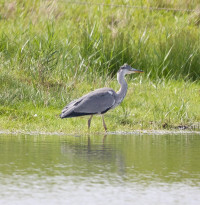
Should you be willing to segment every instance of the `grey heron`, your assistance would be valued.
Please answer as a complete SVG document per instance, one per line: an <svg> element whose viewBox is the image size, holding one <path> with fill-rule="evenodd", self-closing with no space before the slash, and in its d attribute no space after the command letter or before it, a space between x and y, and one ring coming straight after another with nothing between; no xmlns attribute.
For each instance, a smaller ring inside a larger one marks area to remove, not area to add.
<svg viewBox="0 0 200 205"><path fill-rule="evenodd" d="M90 115L90 117L88 121L88 128L89 130L90 126L93 115L97 114L101 114L102 118L103 124L105 131L107 131L107 128L104 119L104 113L105 113L109 110L114 108L120 104L123 100L127 92L128 85L125 79L125 75L128 74L136 73L140 73L144 72L142 70L138 70L133 68L127 64L122 65L117 73L117 78L118 82L121 86L118 92L115 92L113 89L109 88L103 88L97 89L83 96L82 97L71 102L66 106L65 106L60 115L61 118L68 118L81 116Z"/></svg>

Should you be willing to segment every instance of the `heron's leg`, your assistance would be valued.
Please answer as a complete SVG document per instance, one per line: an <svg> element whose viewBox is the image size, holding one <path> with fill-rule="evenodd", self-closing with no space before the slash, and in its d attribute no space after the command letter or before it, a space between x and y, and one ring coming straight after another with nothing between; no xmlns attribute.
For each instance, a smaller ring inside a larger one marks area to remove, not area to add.
<svg viewBox="0 0 200 205"><path fill-rule="evenodd" d="M105 131L107 131L107 127L104 120L104 115L102 115L103 126L104 126Z"/></svg>
<svg viewBox="0 0 200 205"><path fill-rule="evenodd" d="M90 129L90 126L93 115L91 115L88 121L88 129Z"/></svg>

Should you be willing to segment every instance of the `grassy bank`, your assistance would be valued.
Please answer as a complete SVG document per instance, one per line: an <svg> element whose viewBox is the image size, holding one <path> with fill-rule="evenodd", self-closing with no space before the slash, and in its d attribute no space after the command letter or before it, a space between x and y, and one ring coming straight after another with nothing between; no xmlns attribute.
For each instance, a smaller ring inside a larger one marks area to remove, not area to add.
<svg viewBox="0 0 200 205"><path fill-rule="evenodd" d="M126 97L123 103L114 110L108 112L105 117L107 125L110 131L114 131L118 130L129 131L136 129L178 129L178 126L185 126L191 129L199 129L200 115L200 106L199 104L200 96L199 92L200 88L200 84L188 82L169 80L170 81L162 80L159 82L154 82L143 77L137 77L135 80L128 78L129 89ZM25 87L21 83L15 92L14 90L9 93L5 90L4 94L13 101L0 107L1 116L0 121L0 128L9 130L44 131L53 131L69 133L82 132L87 131L87 123L88 117L68 119L60 120L59 115L64 105L72 99L76 98L96 88L100 87L105 83L95 82L84 81L80 82L76 82L73 86L73 90L71 87L59 91L56 96L54 91L49 90L49 92L43 91L38 94L38 89ZM94 131L103 131L102 121L100 117L94 117L91 130ZM115 79L110 79L104 84L117 90L119 87ZM23 94L27 99L27 101L22 102L19 98L23 98ZM32 100L32 96L36 96ZM41 101L41 105L37 103Z"/></svg>
<svg viewBox="0 0 200 205"><path fill-rule="evenodd" d="M199 12L157 10L148 9L160 7L199 10L198 1L176 1L172 3L161 1L131 1L127 1L126 7L108 6L95 4L103 2L91 1L94 5L82 4L73 4L62 1L36 1L1 1L0 6L0 112L0 129L12 129L74 132L74 130L87 130L86 119L78 118L79 119L60 120L58 116L65 104L78 97L96 88L107 86L118 89L115 77L116 72L120 66L126 62L137 68L145 70L145 75L134 78L129 78L129 91L122 105L115 110L107 114L106 121L110 130L151 129L172 128L182 125L192 126L200 121L200 108L199 104L200 98L200 86L199 82L200 70L200 17ZM102 129L101 121L98 117L92 121L94 131ZM133 5L146 7L146 9L134 9ZM122 1L112 1L112 4L122 5ZM104 1L108 5L111 1Z"/></svg>

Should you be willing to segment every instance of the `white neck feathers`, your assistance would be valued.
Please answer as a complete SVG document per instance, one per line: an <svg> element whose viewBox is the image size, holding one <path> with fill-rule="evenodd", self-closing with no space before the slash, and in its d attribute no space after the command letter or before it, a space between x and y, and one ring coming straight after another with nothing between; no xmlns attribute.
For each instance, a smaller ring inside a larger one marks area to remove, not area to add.
<svg viewBox="0 0 200 205"><path fill-rule="evenodd" d="M121 102L124 98L125 97L127 92L128 86L125 80L125 73L123 71L119 71L121 72L117 73L117 78L118 82L121 86L118 92L117 93L117 103L121 103Z"/></svg>

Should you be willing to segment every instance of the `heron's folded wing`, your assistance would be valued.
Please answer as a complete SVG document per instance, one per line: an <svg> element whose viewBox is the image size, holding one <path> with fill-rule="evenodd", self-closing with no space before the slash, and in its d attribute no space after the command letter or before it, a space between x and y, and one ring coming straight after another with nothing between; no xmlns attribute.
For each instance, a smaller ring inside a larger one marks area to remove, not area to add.
<svg viewBox="0 0 200 205"><path fill-rule="evenodd" d="M79 113L101 113L105 112L113 106L115 102L115 99L112 93L112 92L108 91L110 92L100 92L94 93L94 92L90 95L84 96L86 97L81 99L83 100L74 108L74 112Z"/></svg>

